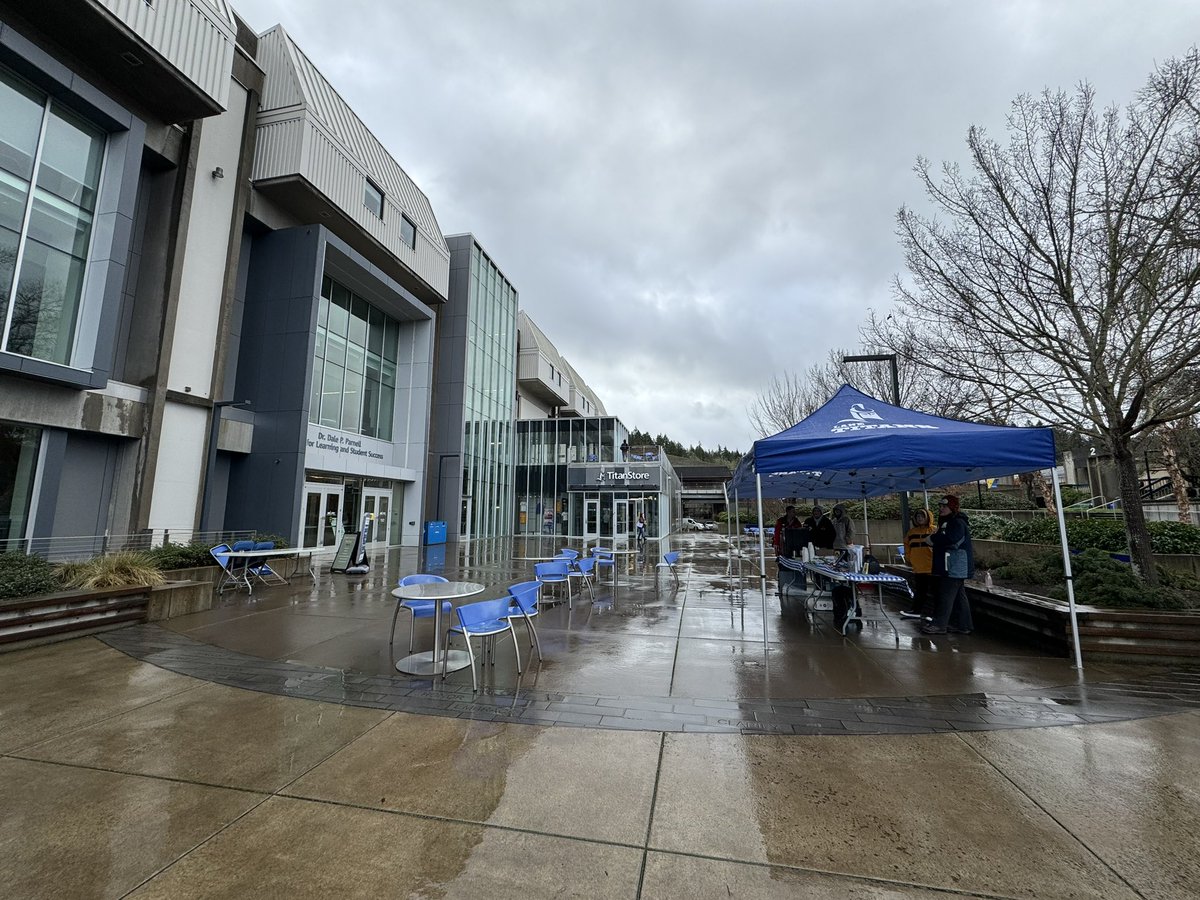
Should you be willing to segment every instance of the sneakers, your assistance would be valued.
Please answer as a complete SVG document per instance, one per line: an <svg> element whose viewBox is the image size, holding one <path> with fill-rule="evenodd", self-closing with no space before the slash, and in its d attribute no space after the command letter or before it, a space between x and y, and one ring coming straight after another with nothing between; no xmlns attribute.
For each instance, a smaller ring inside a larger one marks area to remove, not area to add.
<svg viewBox="0 0 1200 900"><path fill-rule="evenodd" d="M972 633L970 629L962 629L952 626L948 626L948 632L954 634L964 635L968 635Z"/></svg>
<svg viewBox="0 0 1200 900"><path fill-rule="evenodd" d="M922 626L920 631L925 634L944 634L948 633L948 628L930 623Z"/></svg>

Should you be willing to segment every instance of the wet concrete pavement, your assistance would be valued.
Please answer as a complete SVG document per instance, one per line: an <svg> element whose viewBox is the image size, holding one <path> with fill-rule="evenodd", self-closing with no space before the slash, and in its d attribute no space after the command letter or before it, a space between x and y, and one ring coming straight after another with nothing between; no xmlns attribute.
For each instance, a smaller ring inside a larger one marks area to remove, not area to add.
<svg viewBox="0 0 1200 900"><path fill-rule="evenodd" d="M764 621L756 577L737 578L718 536L700 534L675 541L683 553L678 588L664 570L625 571L589 599L545 610L536 620L545 658L539 665L518 625L527 671L517 676L509 642L502 643L477 695L465 670L442 682L398 675L388 659L387 634L394 602L387 593L401 574L438 565L407 550L379 560L364 579L328 575L232 598L210 612L0 656L0 885L12 897L379 897L926 897L1200 897L1200 865L1194 847L1200 816L1200 674L1175 667L1090 663L1082 678L1063 660L984 635L927 637L898 620L899 640L884 620L844 639L821 614L805 622L783 620L773 595ZM498 588L528 578L530 549L499 544L448 549L443 573ZM429 646L429 622L420 621L416 643ZM396 655L408 641L402 618Z"/></svg>

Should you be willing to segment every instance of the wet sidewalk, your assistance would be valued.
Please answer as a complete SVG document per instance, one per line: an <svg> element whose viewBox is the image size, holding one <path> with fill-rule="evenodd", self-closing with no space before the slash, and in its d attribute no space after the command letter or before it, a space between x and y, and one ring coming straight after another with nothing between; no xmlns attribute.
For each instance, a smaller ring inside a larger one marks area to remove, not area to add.
<svg viewBox="0 0 1200 900"><path fill-rule="evenodd" d="M380 561L365 579L329 576L229 599L212 612L0 656L0 797L0 872L11 896L797 897L801 896L1190 897L1200 894L1194 839L1200 817L1200 676L1170 668L1089 663L1081 680L1067 662L982 635L929 637L883 619L844 639L819 613L811 622L782 620L773 596L764 621L756 579L738 580L717 536L683 538L679 587L664 570L626 571L590 600L546 610L537 620L545 660L530 659L520 626L525 672L518 676L506 641L476 695L465 670L443 682L395 674L386 647L396 578L426 564L409 550ZM529 576L511 547L479 545L445 563L445 574L501 587ZM396 655L405 653L408 623L400 619ZM423 650L432 638L423 620L415 638Z"/></svg>

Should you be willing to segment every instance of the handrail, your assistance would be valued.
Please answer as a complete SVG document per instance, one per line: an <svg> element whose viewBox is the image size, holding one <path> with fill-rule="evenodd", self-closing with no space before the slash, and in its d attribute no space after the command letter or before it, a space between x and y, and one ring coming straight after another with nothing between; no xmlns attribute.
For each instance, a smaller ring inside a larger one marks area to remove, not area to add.
<svg viewBox="0 0 1200 900"><path fill-rule="evenodd" d="M0 552L19 552L57 562L76 561L128 551L146 551L170 544L203 543L213 545L241 540L257 540L258 532L254 530L222 531L197 531L187 528L169 529L152 529L130 534L110 534L40 537L12 539L0 543Z"/></svg>

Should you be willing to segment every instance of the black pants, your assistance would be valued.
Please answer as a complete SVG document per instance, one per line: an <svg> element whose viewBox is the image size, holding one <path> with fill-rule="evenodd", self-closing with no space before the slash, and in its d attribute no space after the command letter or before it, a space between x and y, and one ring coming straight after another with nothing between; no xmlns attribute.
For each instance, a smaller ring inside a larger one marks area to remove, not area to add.
<svg viewBox="0 0 1200 900"><path fill-rule="evenodd" d="M938 578L930 573L914 573L912 578L913 598L912 610L920 614L922 618L932 619L936 613L938 598Z"/></svg>
<svg viewBox="0 0 1200 900"><path fill-rule="evenodd" d="M937 610L932 625L940 627L952 627L963 632L973 631L973 621L969 603L965 589L965 579L942 576L939 580L939 586Z"/></svg>

